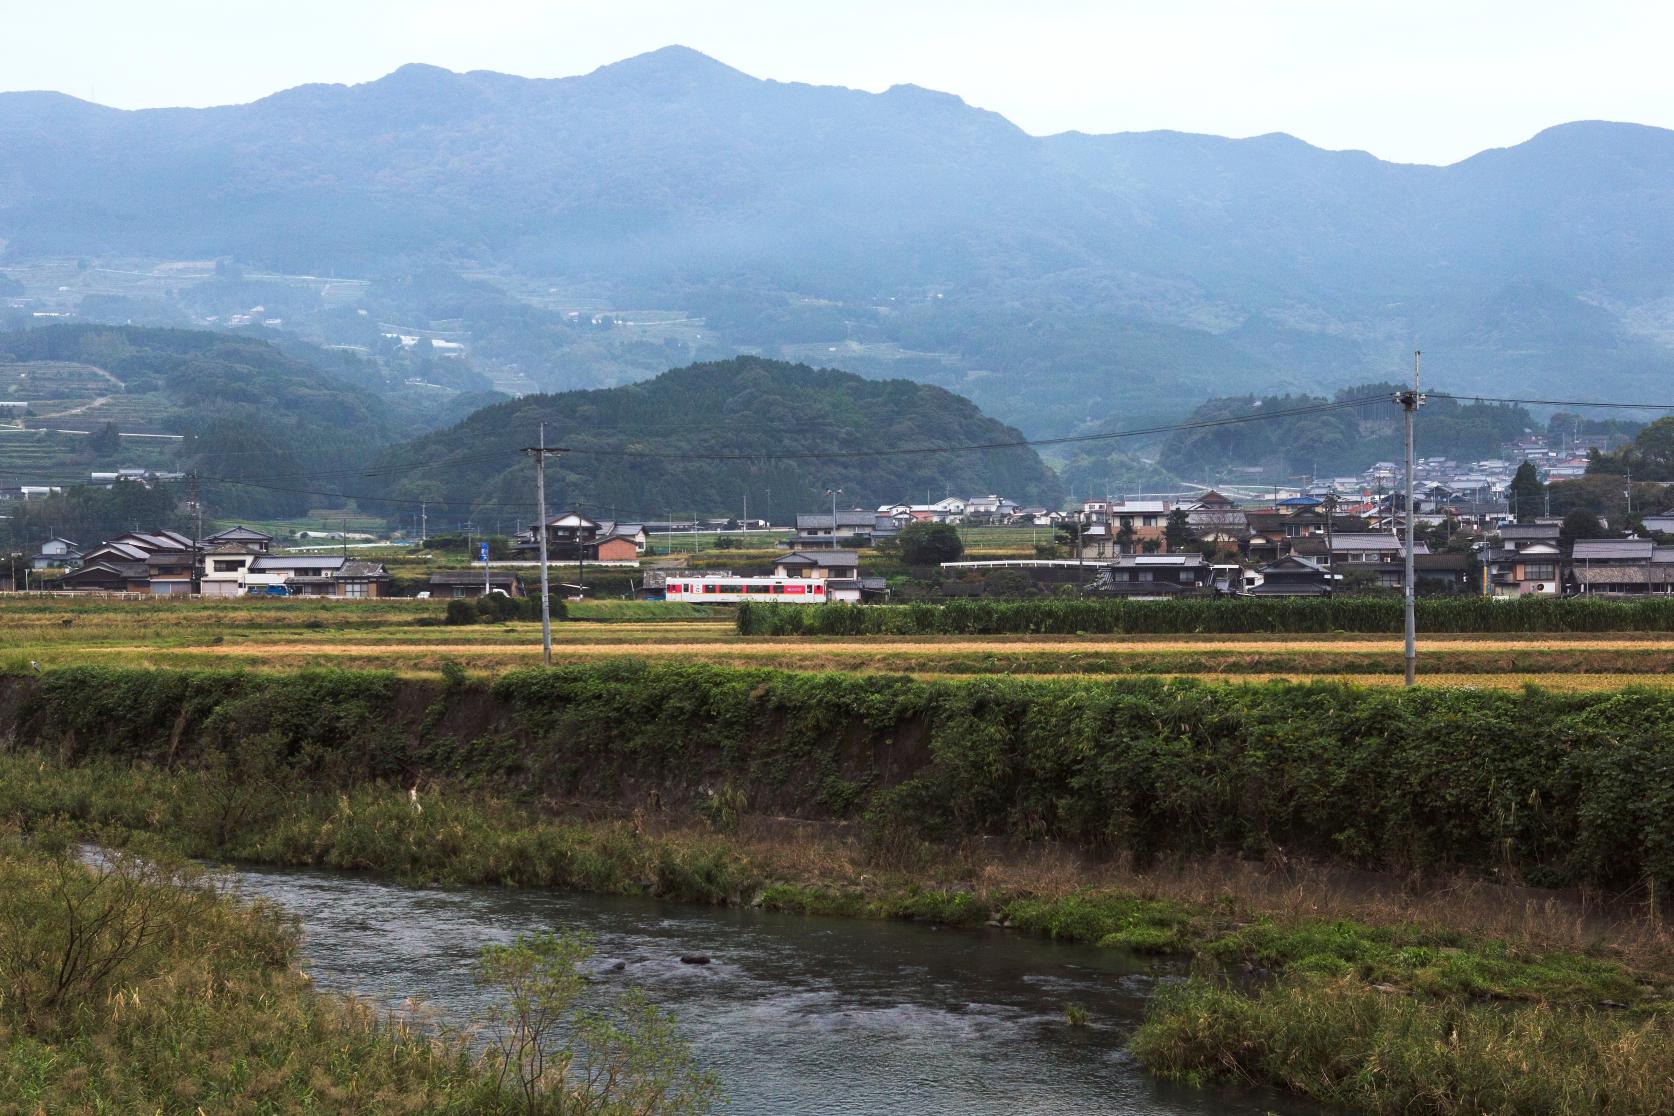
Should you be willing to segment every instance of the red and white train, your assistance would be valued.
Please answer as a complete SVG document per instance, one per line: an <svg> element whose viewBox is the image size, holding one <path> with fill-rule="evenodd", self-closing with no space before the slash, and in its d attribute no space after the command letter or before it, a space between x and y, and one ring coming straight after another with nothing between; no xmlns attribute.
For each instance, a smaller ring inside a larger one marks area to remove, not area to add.
<svg viewBox="0 0 1674 1116"><path fill-rule="evenodd" d="M684 577L672 576L665 582L664 595L666 600L699 603L734 603L748 601L767 601L790 604L825 604L828 599L827 588L821 579L778 577Z"/></svg>

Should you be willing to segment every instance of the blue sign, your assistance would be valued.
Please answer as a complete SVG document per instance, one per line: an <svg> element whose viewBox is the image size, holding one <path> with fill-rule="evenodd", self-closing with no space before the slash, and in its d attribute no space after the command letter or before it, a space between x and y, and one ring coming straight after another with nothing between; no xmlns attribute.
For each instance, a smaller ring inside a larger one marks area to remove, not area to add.
<svg viewBox="0 0 1674 1116"><path fill-rule="evenodd" d="M489 544L485 542L480 545L480 560L486 564L489 559Z"/></svg>

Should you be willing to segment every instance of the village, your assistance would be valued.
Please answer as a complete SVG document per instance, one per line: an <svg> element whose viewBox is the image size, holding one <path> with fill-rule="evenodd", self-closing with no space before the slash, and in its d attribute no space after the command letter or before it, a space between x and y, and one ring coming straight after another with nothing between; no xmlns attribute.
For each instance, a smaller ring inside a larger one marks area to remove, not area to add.
<svg viewBox="0 0 1674 1116"><path fill-rule="evenodd" d="M537 594L542 535L557 594L725 604L762 597L786 604L869 603L906 599L1079 594L1149 599L1189 596L1313 596L1400 591L1405 564L1406 511L1399 468L1380 462L1359 476L1314 482L1264 498L1245 491L1086 499L1068 511L1020 504L999 494L807 512L780 528L761 520L614 521L567 510L496 543L492 560L487 536L459 546L463 563L424 540L382 539L369 532L298 530L284 543L274 533L237 524L195 538L174 529L133 530L88 546L63 536L44 539L33 554L11 553L0 583L11 590L146 596L457 599L489 594L519 597ZM1636 535L1599 520L1584 532L1542 508L1516 508L1515 467L1508 460L1457 464L1429 458L1415 468L1413 564L1418 592L1504 597L1674 593L1674 513L1643 515ZM167 479L134 471L93 478L96 484L154 484ZM1556 480L1570 476L1568 457L1547 454L1536 474ZM934 536L939 546L913 546Z"/></svg>

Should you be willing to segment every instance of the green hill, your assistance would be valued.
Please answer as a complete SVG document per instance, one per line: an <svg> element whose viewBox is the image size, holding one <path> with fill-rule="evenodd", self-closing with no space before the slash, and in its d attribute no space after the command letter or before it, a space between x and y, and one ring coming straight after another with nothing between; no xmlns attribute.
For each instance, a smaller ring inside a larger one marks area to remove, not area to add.
<svg viewBox="0 0 1674 1116"><path fill-rule="evenodd" d="M623 387L524 397L484 408L450 429L433 432L382 454L374 466L387 497L438 502L450 515L525 516L533 502L533 470L519 448L533 445L544 421L548 445L570 449L548 469L549 508L580 507L605 516L628 518L741 515L747 498L751 515L781 519L831 505L826 489L841 488L840 506L874 507L883 502L936 499L948 494L1000 493L1023 502L1056 505L1062 496L1058 479L1030 447L906 455L898 450L1015 441L1022 435L979 411L970 401L941 389L903 380L868 380L852 374L750 357L674 369L646 382Z"/></svg>
<svg viewBox="0 0 1674 1116"><path fill-rule="evenodd" d="M286 515L305 510L315 498L308 490L337 491L344 474L359 468L378 447L404 432L400 412L371 391L257 339L203 331L79 325L58 325L0 334L0 399L26 401L28 411L0 433L0 484L86 484L90 472L136 467L201 473L206 504L217 511L250 515ZM338 370L368 376L367 366L342 364Z"/></svg>

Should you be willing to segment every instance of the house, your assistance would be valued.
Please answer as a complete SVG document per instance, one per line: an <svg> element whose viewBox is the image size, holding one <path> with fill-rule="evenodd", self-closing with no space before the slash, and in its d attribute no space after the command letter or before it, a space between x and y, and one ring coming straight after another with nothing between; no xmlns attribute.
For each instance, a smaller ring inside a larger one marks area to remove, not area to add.
<svg viewBox="0 0 1674 1116"><path fill-rule="evenodd" d="M245 576L246 593L349 598L376 598L389 596L390 576L381 561L349 560L339 555L287 556L259 555L252 561Z"/></svg>
<svg viewBox="0 0 1674 1116"><path fill-rule="evenodd" d="M150 570L143 559L137 561L105 556L85 560L79 567L63 575L56 585L62 590L125 593L148 593L150 589Z"/></svg>
<svg viewBox="0 0 1674 1116"><path fill-rule="evenodd" d="M1326 541L1328 546L1327 563L1336 575L1344 575L1355 570L1367 570L1375 572L1381 587L1398 589L1404 582L1405 540L1380 532L1355 532L1333 535ZM1417 542L1414 549L1415 565L1417 557L1428 553L1425 543Z"/></svg>
<svg viewBox="0 0 1674 1116"><path fill-rule="evenodd" d="M484 593L485 576L482 570L442 570L431 573L427 584L431 597L445 599L478 597ZM498 591L512 597L525 597L525 590L520 576L514 572L489 570L486 578L490 591Z"/></svg>
<svg viewBox="0 0 1674 1116"><path fill-rule="evenodd" d="M1507 549L1518 550L1531 543L1543 543L1555 546L1559 544L1560 528L1557 523L1535 523L1507 524L1498 529L1502 543Z"/></svg>
<svg viewBox="0 0 1674 1116"><path fill-rule="evenodd" d="M1556 595L1562 592L1565 579L1565 565L1561 549L1554 534L1550 542L1540 538L1519 539L1520 547L1485 548L1481 556L1486 578L1485 595L1513 597L1528 595Z"/></svg>
<svg viewBox="0 0 1674 1116"><path fill-rule="evenodd" d="M300 589L300 585L293 587L291 583L294 579L329 579L339 571L347 560L340 555L313 554L309 555L258 556L250 563L245 574L246 593L282 595Z"/></svg>
<svg viewBox="0 0 1674 1116"><path fill-rule="evenodd" d="M810 550L806 551L795 551L782 555L774 560L774 577L786 578L854 579L859 577L858 553L852 550Z"/></svg>
<svg viewBox="0 0 1674 1116"><path fill-rule="evenodd" d="M389 596L390 576L382 562L367 560L349 560L343 565L336 574L330 595L343 598L356 599L382 598Z"/></svg>
<svg viewBox="0 0 1674 1116"><path fill-rule="evenodd" d="M1471 582L1471 555L1461 552L1450 551L1435 553L1414 553L1414 576L1416 586L1451 593L1471 592L1474 588Z"/></svg>
<svg viewBox="0 0 1674 1116"><path fill-rule="evenodd" d="M970 498L966 503L964 515L966 522L973 523L995 524L1009 522L1021 509L1017 503L1001 496L992 494L986 496Z"/></svg>
<svg viewBox="0 0 1674 1116"><path fill-rule="evenodd" d="M37 570L56 568L74 567L80 563L83 555L77 544L61 537L55 537L43 543L39 551L29 559L30 568Z"/></svg>
<svg viewBox="0 0 1674 1116"><path fill-rule="evenodd" d="M1674 548L1658 547L1651 539L1629 538L1598 540L1577 540L1573 546L1569 573L1572 591L1583 594L1636 595L1650 593L1667 593L1674 589Z"/></svg>
<svg viewBox="0 0 1674 1116"><path fill-rule="evenodd" d="M1334 569L1340 565L1387 564L1403 564L1405 551L1404 540L1393 535L1379 532L1356 532L1332 535L1327 541L1330 561ZM1415 555L1427 553L1427 548L1421 540L1415 544Z"/></svg>
<svg viewBox="0 0 1674 1116"><path fill-rule="evenodd" d="M1205 589L1211 584L1212 568L1207 559L1199 552L1182 554L1124 554L1103 565L1097 578L1088 588L1093 592L1130 597L1170 597Z"/></svg>
<svg viewBox="0 0 1674 1116"><path fill-rule="evenodd" d="M202 543L207 549L230 544L238 546L255 553L265 554L269 552L274 536L240 525L206 536Z"/></svg>
<svg viewBox="0 0 1674 1116"><path fill-rule="evenodd" d="M635 562L646 546L646 530L643 524L593 519L576 512L566 512L550 519L545 525L549 558L555 561ZM531 525L518 548L526 551L539 548L538 525Z"/></svg>
<svg viewBox="0 0 1674 1116"><path fill-rule="evenodd" d="M1188 527L1194 538L1205 542L1214 541L1220 550L1224 540L1235 544L1250 529L1247 515L1234 501L1217 491L1211 489L1200 496L1196 502L1185 506Z"/></svg>
<svg viewBox="0 0 1674 1116"><path fill-rule="evenodd" d="M877 533L880 514L857 509L840 510L834 514L830 513L798 514L795 520L795 534L791 544L800 547L836 547L842 544L855 545L869 545Z"/></svg>
<svg viewBox="0 0 1674 1116"><path fill-rule="evenodd" d="M197 590L198 555L195 547L187 549L176 548L157 550L147 554L145 561L149 578L149 592L154 595L191 595Z"/></svg>
<svg viewBox="0 0 1674 1116"><path fill-rule="evenodd" d="M877 515L889 517L898 524L914 522L941 522L958 523L963 520L967 507L967 502L957 498L949 497L934 503L918 504L902 503L881 505L877 510Z"/></svg>
<svg viewBox="0 0 1674 1116"><path fill-rule="evenodd" d="M204 553L199 578L199 593L206 597L238 597L246 592L246 578L252 565L262 552L240 543L228 541L211 547Z"/></svg>
<svg viewBox="0 0 1674 1116"><path fill-rule="evenodd" d="M1642 521L1647 531L1659 534L1674 534L1674 510L1669 510L1657 515L1645 516Z"/></svg>
<svg viewBox="0 0 1674 1116"><path fill-rule="evenodd" d="M1012 519L1017 525L1041 528L1054 528L1067 519L1064 513L1041 506L1021 508Z"/></svg>
<svg viewBox="0 0 1674 1116"><path fill-rule="evenodd" d="M70 589L95 589L103 591L146 592L158 595L189 595L196 592L199 554L197 544L181 533L165 529L149 533L135 531L123 533L82 554L79 567L62 580L63 587ZM138 570L146 570L142 586Z"/></svg>
<svg viewBox="0 0 1674 1116"><path fill-rule="evenodd" d="M854 550L831 550L815 549L790 552L775 559L773 576L777 578L816 579L823 581L827 602L859 603L884 599L887 595L887 586L884 578L860 577L858 555Z"/></svg>
<svg viewBox="0 0 1674 1116"><path fill-rule="evenodd" d="M1257 571L1261 579L1259 583L1245 590L1250 596L1328 596L1333 590L1333 574L1322 564L1312 559L1293 554L1289 554L1262 565Z"/></svg>

